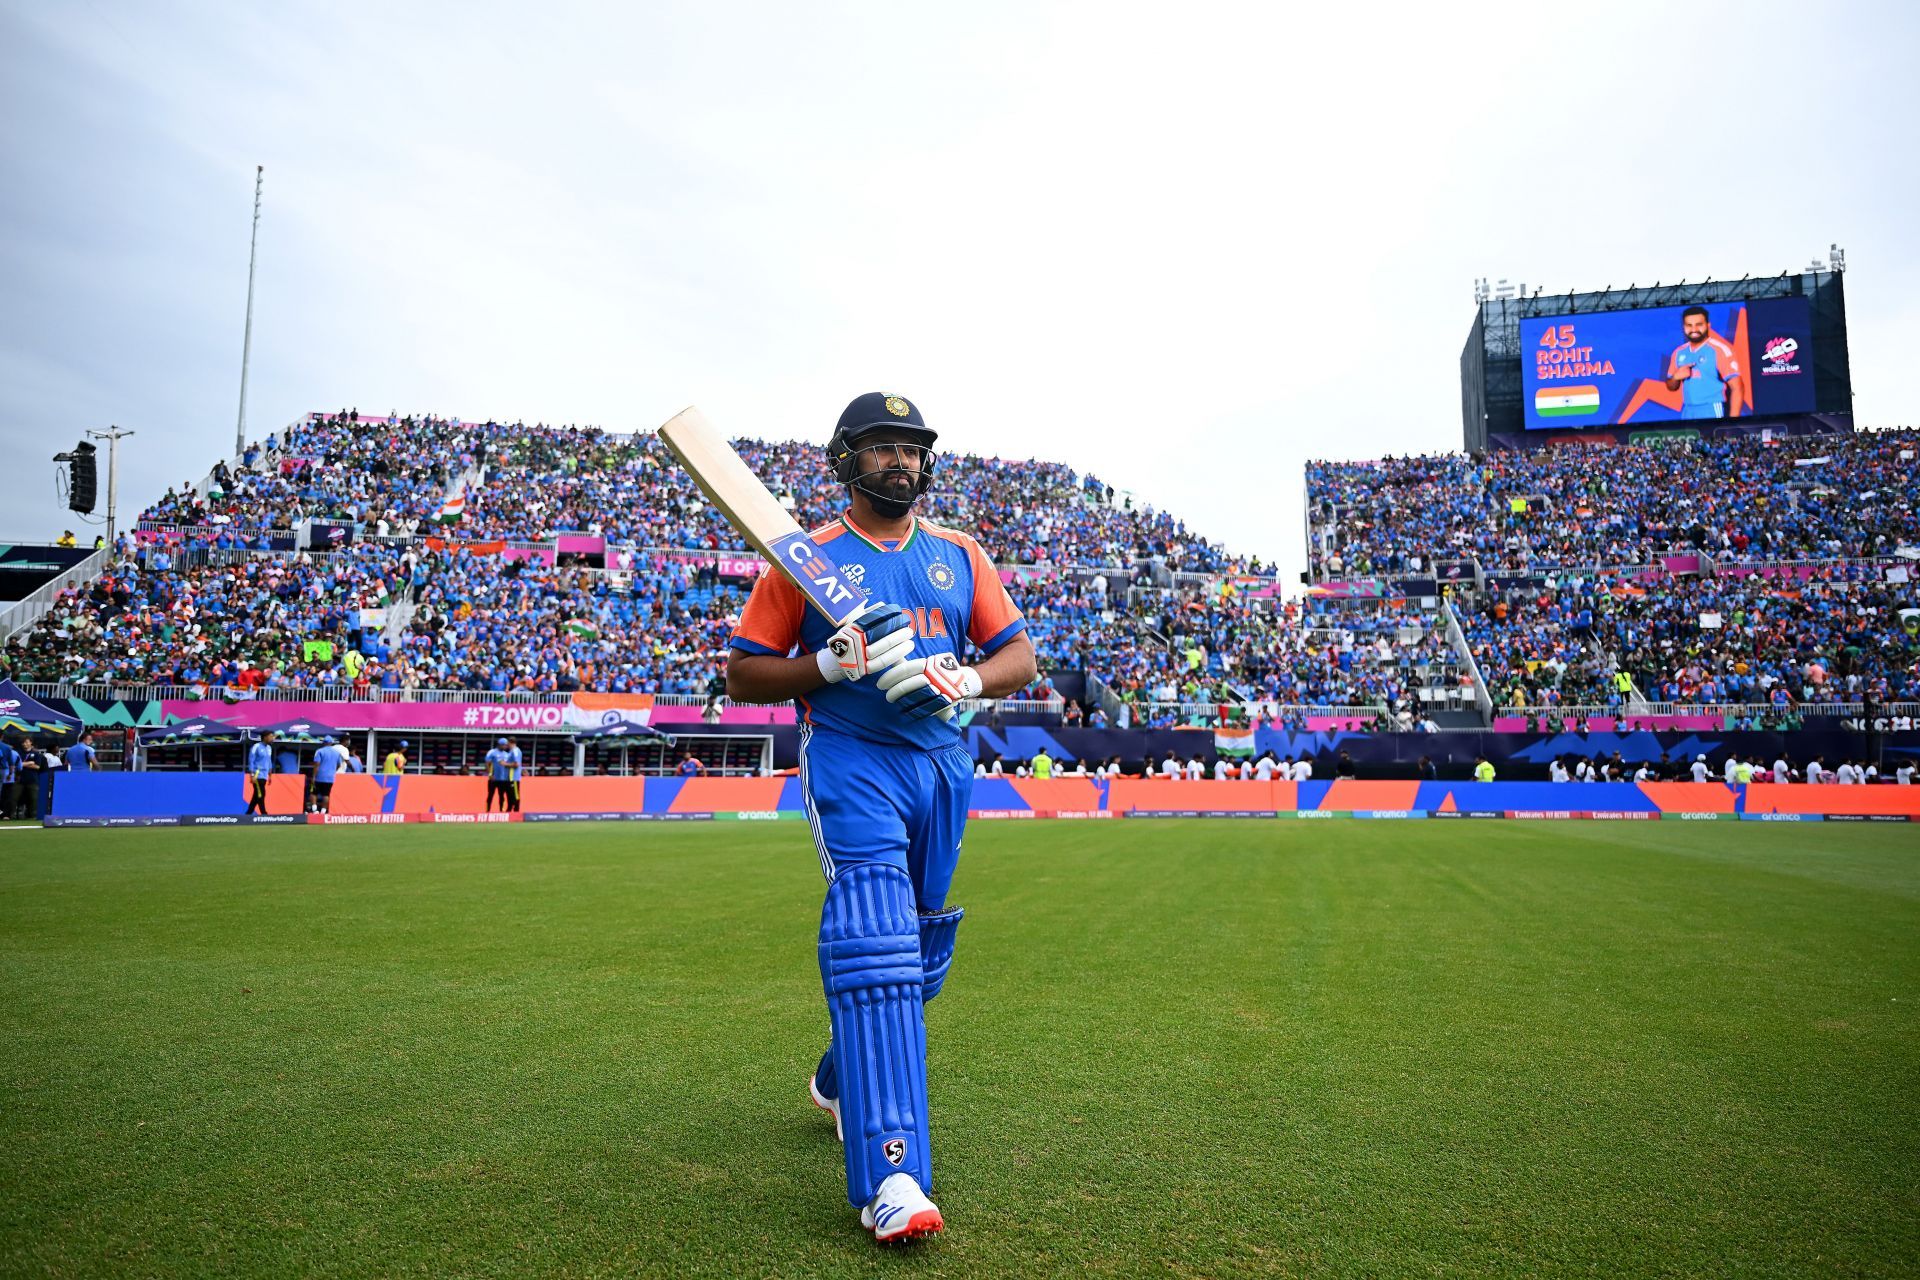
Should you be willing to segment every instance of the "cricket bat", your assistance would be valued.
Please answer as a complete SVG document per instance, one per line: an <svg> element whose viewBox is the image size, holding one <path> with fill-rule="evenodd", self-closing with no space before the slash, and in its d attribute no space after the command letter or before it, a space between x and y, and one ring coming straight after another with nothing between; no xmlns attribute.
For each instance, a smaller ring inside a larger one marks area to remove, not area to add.
<svg viewBox="0 0 1920 1280"><path fill-rule="evenodd" d="M863 611L868 600L827 551L813 542L738 455L725 436L692 406L662 424L657 433L705 494L749 544L785 575L811 604L837 626Z"/></svg>

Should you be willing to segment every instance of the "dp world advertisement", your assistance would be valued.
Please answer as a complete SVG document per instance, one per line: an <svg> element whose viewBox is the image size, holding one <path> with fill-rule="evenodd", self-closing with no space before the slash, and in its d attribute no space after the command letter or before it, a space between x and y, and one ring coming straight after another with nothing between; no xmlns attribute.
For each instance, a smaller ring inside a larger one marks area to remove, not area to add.
<svg viewBox="0 0 1920 1280"><path fill-rule="evenodd" d="M1810 317L1805 297L1590 313L1523 320L1520 327L1525 425L1530 431L1809 413L1815 410Z"/></svg>

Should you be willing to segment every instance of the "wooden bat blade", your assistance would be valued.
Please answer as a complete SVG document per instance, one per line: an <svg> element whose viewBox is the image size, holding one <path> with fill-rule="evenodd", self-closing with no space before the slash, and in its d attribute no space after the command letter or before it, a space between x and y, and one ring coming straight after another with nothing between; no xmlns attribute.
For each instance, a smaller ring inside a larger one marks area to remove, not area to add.
<svg viewBox="0 0 1920 1280"><path fill-rule="evenodd" d="M739 456L724 435L696 409L690 406L661 426L657 433L704 493L754 548L794 583L806 599L837 625L865 609L867 598L825 549L814 543Z"/></svg>

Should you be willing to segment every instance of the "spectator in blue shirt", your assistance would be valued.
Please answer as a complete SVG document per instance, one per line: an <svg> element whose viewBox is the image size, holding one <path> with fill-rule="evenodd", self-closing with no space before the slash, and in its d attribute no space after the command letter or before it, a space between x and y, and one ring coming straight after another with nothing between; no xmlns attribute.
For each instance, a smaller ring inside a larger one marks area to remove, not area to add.
<svg viewBox="0 0 1920 1280"><path fill-rule="evenodd" d="M91 772L98 757L96 751L90 744L90 730L82 730L76 742L63 753L65 765L68 770L76 772Z"/></svg>

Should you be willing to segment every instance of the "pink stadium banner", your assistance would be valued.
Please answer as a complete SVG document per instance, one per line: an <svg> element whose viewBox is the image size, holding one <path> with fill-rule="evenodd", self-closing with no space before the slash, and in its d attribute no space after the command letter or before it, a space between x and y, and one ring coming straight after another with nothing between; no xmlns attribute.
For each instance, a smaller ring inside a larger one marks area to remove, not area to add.
<svg viewBox="0 0 1920 1280"><path fill-rule="evenodd" d="M1734 565L1724 566L1719 569L1719 574L1732 577L1748 577L1752 576L1803 581L1815 578L1826 566L1809 564L1789 565L1772 564L1768 565Z"/></svg>
<svg viewBox="0 0 1920 1280"><path fill-rule="evenodd" d="M574 534L559 534L555 540L557 552L562 555L574 554L597 555L605 554L606 540L602 535Z"/></svg>
<svg viewBox="0 0 1920 1280"><path fill-rule="evenodd" d="M1338 599L1372 599L1382 597L1388 593L1385 583L1375 580L1331 581L1314 584L1308 588L1307 594L1314 597Z"/></svg>
<svg viewBox="0 0 1920 1280"><path fill-rule="evenodd" d="M765 562L757 555L734 552L693 551L673 551L666 554L668 559L697 567L711 564L722 577L739 578L754 578L758 576ZM631 554L625 549L621 550L622 557Z"/></svg>
<svg viewBox="0 0 1920 1280"><path fill-rule="evenodd" d="M795 709L790 705L769 706L761 705L731 705L722 709L718 723L726 725L794 725L797 721ZM654 708L647 723L660 728L697 727L704 723L703 708L698 706L664 706Z"/></svg>
<svg viewBox="0 0 1920 1280"><path fill-rule="evenodd" d="M1492 722L1492 731L1498 733L1521 733L1530 731L1530 721L1528 716L1504 716L1496 715ZM1611 732L1616 730L1617 722L1614 717L1604 716L1592 716L1585 719L1588 730L1592 732Z"/></svg>
<svg viewBox="0 0 1920 1280"><path fill-rule="evenodd" d="M1718 731L1723 728L1722 717L1700 713L1661 713L1632 715L1620 718L1605 716L1588 717L1585 721L1588 732L1648 731L1675 731L1679 732ZM1503 716L1495 715L1491 728L1495 733L1518 733L1531 731L1531 718L1524 716Z"/></svg>
<svg viewBox="0 0 1920 1280"><path fill-rule="evenodd" d="M260 701L229 704L188 700L165 700L161 707L168 722L201 716L249 729L303 721L343 730L434 729L486 731L515 729L553 731L592 728L625 720L646 725L654 716L654 697L649 694L580 694L563 704L494 703L484 702L448 703L394 702Z"/></svg>

